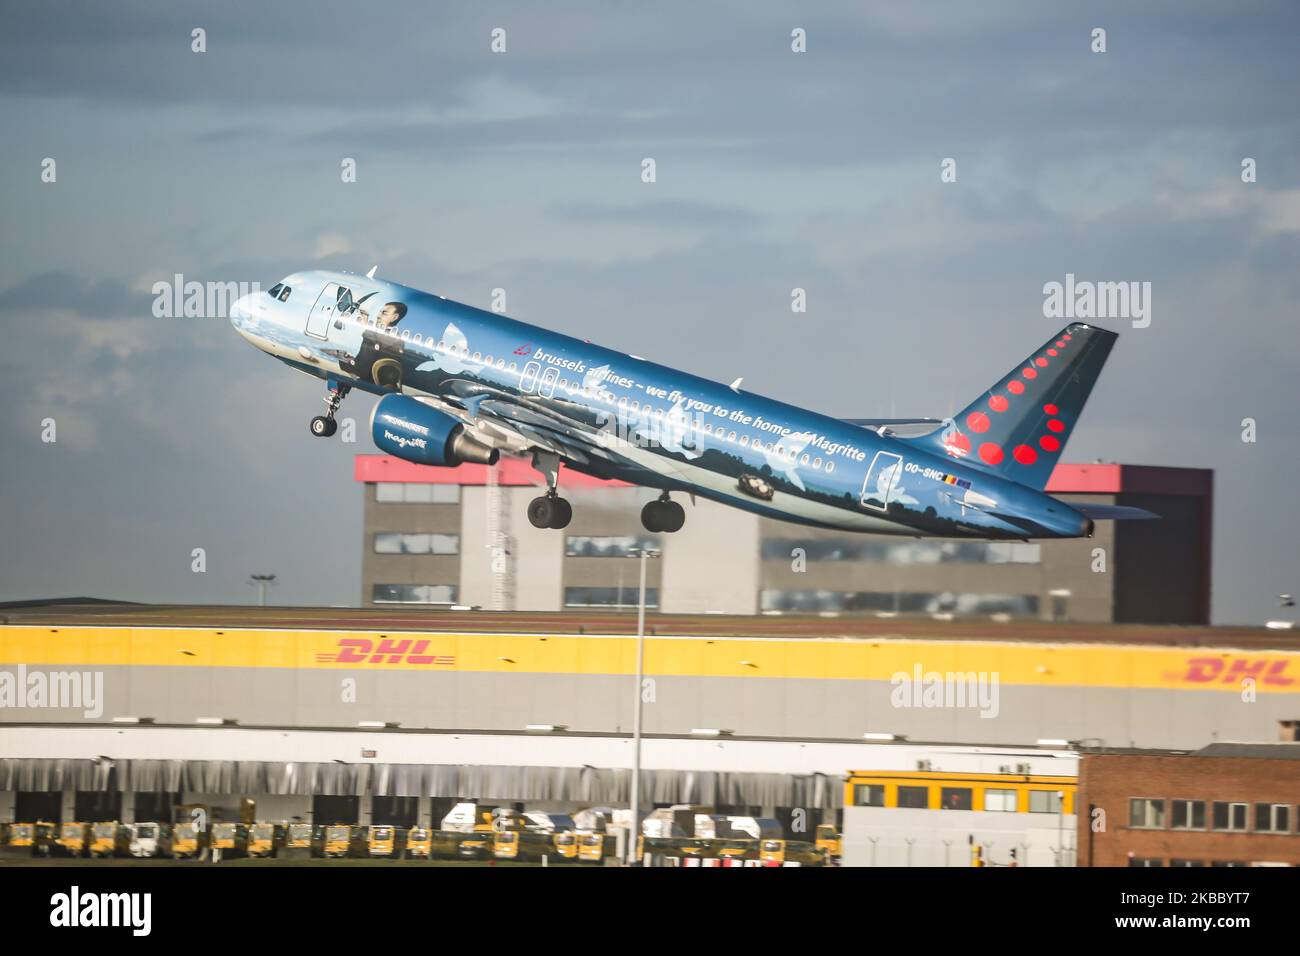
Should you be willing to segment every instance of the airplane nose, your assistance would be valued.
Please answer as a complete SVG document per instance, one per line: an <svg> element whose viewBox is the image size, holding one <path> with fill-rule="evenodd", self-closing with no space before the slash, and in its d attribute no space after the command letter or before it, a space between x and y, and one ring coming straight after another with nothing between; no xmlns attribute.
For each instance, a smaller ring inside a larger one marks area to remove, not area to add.
<svg viewBox="0 0 1300 956"><path fill-rule="evenodd" d="M249 294L241 297L231 304L229 311L229 319L233 325L239 326L248 321L252 316L252 302L253 296Z"/></svg>

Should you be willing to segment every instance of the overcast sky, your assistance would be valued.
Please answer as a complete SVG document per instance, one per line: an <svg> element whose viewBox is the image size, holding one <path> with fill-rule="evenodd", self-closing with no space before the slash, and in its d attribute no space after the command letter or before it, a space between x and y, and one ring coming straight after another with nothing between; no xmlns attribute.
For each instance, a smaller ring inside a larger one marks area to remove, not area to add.
<svg viewBox="0 0 1300 956"><path fill-rule="evenodd" d="M362 489L352 480L351 457L373 446L311 439L305 423L321 409L322 385L252 350L223 319L155 319L151 285L171 277L270 284L296 268L367 270L485 308L501 286L513 316L727 382L743 374L748 389L839 416L942 416L960 408L1063 324L1043 316L1043 284L1065 278L1152 283L1151 326L1109 321L1121 337L1065 457L1216 469L1214 620L1228 624L1280 617L1275 595L1300 591L1300 376L1297 371L1300 228L1300 12L1293 3L825 3L536 3L10 3L0 37L0 185L4 214L0 280L4 398L0 413L0 601L71 594L173 602L248 602L250 570L278 572L277 603L356 604L360 596ZM354 394L343 411L364 424L372 399ZM808 313L790 313L791 288L807 289ZM357 183L341 183L342 158L357 160ZM207 549L207 573L190 572L194 547ZM957 182L940 182L940 161L956 159ZM657 183L641 182L642 158L656 159ZM793 28L807 30L807 53L790 51ZM491 30L505 29L507 53L490 52ZM1256 160L1258 182L1242 183L1242 158ZM193 28L206 29L207 53L191 52ZM57 182L40 181L44 158L56 159ZM40 441L44 418L57 421L57 442ZM1106 53L1091 52L1094 27L1106 29ZM1242 419L1257 421L1258 441L1242 442Z"/></svg>

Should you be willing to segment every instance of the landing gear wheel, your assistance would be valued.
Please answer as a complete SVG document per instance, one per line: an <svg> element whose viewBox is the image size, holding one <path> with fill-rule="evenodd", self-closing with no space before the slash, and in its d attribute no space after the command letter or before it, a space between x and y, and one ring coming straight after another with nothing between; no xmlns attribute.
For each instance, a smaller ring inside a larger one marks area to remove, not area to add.
<svg viewBox="0 0 1300 956"><path fill-rule="evenodd" d="M666 498L660 498L645 505L641 514L641 520L644 528L651 533L675 533L683 527L685 519L685 512L681 505Z"/></svg>
<svg viewBox="0 0 1300 956"><path fill-rule="evenodd" d="M558 497L553 499L553 504L555 511L550 528L557 530L563 529L568 526L572 519L572 505L565 499Z"/></svg>
<svg viewBox="0 0 1300 956"><path fill-rule="evenodd" d="M535 527L541 529L563 529L569 524L572 518L572 508L570 503L566 500L557 496L552 493L532 500L528 507L528 517L531 524Z"/></svg>
<svg viewBox="0 0 1300 956"><path fill-rule="evenodd" d="M318 416L312 419L310 423L310 429L312 434L317 437L331 437L337 430L337 423L332 417Z"/></svg>
<svg viewBox="0 0 1300 956"><path fill-rule="evenodd" d="M675 533L683 527L685 519L684 508L676 502L670 501L660 502L662 509L660 516L663 531L667 533Z"/></svg>

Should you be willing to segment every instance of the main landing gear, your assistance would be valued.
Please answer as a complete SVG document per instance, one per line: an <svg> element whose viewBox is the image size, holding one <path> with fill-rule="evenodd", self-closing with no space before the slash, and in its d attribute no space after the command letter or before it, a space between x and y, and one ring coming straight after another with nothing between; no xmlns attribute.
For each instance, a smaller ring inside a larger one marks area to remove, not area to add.
<svg viewBox="0 0 1300 956"><path fill-rule="evenodd" d="M535 528L560 530L567 527L572 518L572 506L566 499L559 497L554 489L550 489L547 494L532 500L528 507L528 519Z"/></svg>
<svg viewBox="0 0 1300 956"><path fill-rule="evenodd" d="M683 527L686 513L681 505L671 500L665 490L659 499L647 503L642 510L641 521L646 530L653 533L675 533Z"/></svg>
<svg viewBox="0 0 1300 956"><path fill-rule="evenodd" d="M335 416L343 400L350 391L350 387L330 382L328 393L325 399L328 409L326 415L314 417L310 423L310 429L312 434L317 437L329 437L335 434L337 430L337 424Z"/></svg>
<svg viewBox="0 0 1300 956"><path fill-rule="evenodd" d="M544 475L548 488L546 494L531 501L528 507L528 519L535 528L560 530L567 527L572 518L572 506L566 499L558 496L556 489L558 483L559 457L551 452L535 451L533 461L533 467Z"/></svg>

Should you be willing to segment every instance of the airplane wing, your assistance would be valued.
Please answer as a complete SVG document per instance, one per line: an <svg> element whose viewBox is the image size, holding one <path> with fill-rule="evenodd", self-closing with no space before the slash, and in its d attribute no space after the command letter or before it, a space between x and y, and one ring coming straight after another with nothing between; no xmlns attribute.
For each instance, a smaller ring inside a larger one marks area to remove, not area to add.
<svg viewBox="0 0 1300 956"><path fill-rule="evenodd" d="M1158 519L1160 515L1141 508L1130 506L1125 506L1068 502L1069 506L1088 517L1095 520L1117 520Z"/></svg>

